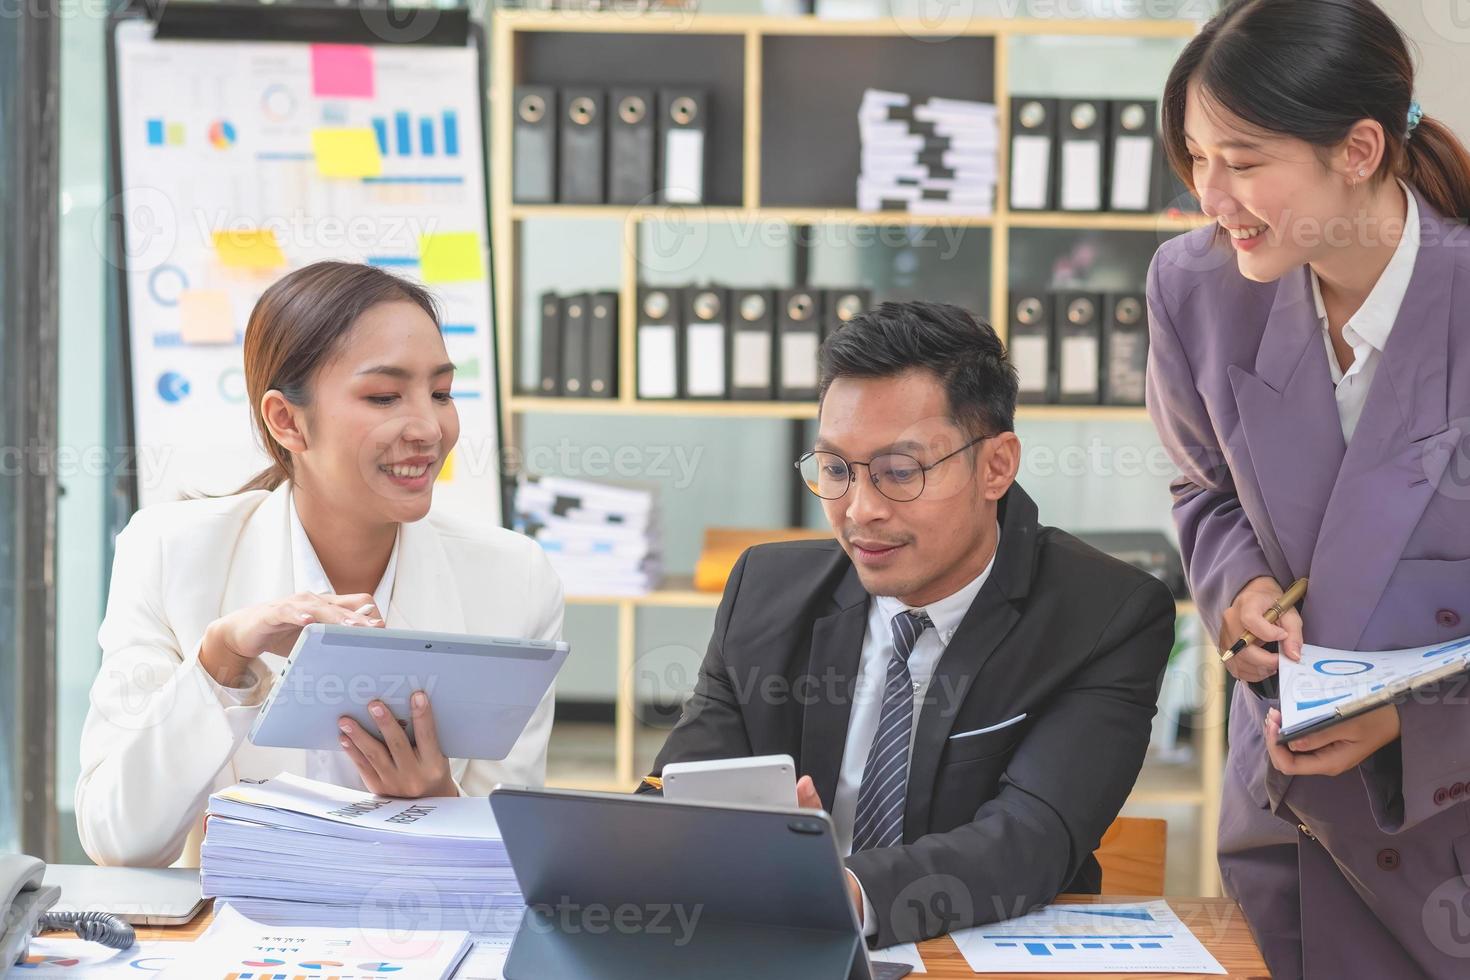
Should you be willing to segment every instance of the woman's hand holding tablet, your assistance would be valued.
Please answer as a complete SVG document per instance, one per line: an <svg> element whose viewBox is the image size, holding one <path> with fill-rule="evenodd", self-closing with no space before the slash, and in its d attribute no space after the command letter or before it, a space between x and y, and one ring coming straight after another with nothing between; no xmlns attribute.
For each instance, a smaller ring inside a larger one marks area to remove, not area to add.
<svg viewBox="0 0 1470 980"><path fill-rule="evenodd" d="M458 796L458 788L451 775L449 762L440 749L432 710L427 694L417 690L410 699L415 739L412 744L385 704L376 700L370 703L369 712L382 737L381 742L349 717L343 716L338 724L343 733L339 743L357 767L367 789L376 795L400 798L417 798L429 796Z"/></svg>

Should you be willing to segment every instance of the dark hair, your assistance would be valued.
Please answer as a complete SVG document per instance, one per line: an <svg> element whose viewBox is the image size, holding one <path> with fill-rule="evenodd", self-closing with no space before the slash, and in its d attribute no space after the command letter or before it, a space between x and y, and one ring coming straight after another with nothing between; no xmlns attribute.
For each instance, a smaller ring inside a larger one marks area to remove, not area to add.
<svg viewBox="0 0 1470 980"><path fill-rule="evenodd" d="M933 372L946 391L952 416L972 436L989 435L1013 430L1018 380L999 337L986 321L955 305L913 301L884 303L852 319L823 343L820 353L819 400L824 398L829 387L838 377L887 378L915 368Z"/></svg>
<svg viewBox="0 0 1470 980"><path fill-rule="evenodd" d="M1374 182L1400 177L1419 190L1440 214L1452 218L1470 218L1470 153L1445 125L1425 115L1410 134L1407 121L1414 88L1414 67L1403 32L1373 0L1234 0L1190 41L1170 72L1164 92L1162 114L1165 145L1172 170L1194 191L1193 169L1184 138L1184 118L1188 85L1196 80L1214 102L1262 132L1297 137L1319 148L1336 147L1363 118L1381 124L1387 141L1383 165L1373 177Z"/></svg>
<svg viewBox="0 0 1470 980"><path fill-rule="evenodd" d="M310 405L312 383L319 368L333 356L357 319L371 308L385 302L410 301L424 310L437 324L440 320L434 299L426 289L374 266L323 260L295 271L272 284L260 297L250 315L243 340L244 372L254 425L264 447L274 462L237 491L273 490L293 475L291 454L273 438L262 416L262 399L269 390L277 390L294 406Z"/></svg>

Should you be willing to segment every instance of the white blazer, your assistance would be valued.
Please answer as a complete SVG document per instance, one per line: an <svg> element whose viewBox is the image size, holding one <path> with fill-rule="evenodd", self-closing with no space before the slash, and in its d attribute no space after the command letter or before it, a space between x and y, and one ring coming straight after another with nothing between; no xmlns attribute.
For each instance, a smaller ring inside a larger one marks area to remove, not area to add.
<svg viewBox="0 0 1470 980"><path fill-rule="evenodd" d="M110 594L99 636L103 657L81 738L81 773L74 797L80 841L98 865L197 866L208 794L244 779L305 772L307 751L257 747L246 740L260 703L228 707L197 658L205 628L222 614L294 594L288 483L277 490L159 504L136 513L117 539ZM386 622L392 627L524 637L550 641L560 639L564 614L562 585L540 548L531 539L499 527L454 520L436 510L423 520L401 527L397 574ZM464 794L485 796L497 782L542 784L554 697L549 691L508 757L504 761L451 760L452 774ZM259 666L278 677L285 658L264 653Z"/></svg>

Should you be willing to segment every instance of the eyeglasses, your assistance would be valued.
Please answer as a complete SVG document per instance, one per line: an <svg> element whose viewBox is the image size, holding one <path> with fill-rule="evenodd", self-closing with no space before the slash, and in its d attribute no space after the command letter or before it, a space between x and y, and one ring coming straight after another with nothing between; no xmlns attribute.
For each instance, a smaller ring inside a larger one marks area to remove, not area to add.
<svg viewBox="0 0 1470 980"><path fill-rule="evenodd" d="M842 498L856 481L855 467L866 466L873 486L887 498L900 503L918 498L924 490L927 473L952 457L994 436L990 434L979 437L927 465L911 455L900 453L880 454L867 462L849 461L835 453L820 451L808 452L794 463L808 489L822 499L833 500Z"/></svg>

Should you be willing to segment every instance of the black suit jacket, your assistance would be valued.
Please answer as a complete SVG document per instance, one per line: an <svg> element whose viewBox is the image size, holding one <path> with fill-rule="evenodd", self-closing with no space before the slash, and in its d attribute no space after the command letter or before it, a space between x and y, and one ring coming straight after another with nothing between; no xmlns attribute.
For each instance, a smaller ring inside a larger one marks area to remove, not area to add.
<svg viewBox="0 0 1470 980"><path fill-rule="evenodd" d="M1001 542L991 572L937 666L919 713L908 780L903 846L859 852L847 860L875 909L878 946L926 939L948 931L1020 915L1066 891L1098 893L1102 876L1092 852L1128 796L1144 759L1161 679L1173 644L1175 608L1171 592L1158 580L1037 521L1036 505L1016 484L1000 502ZM825 806L833 805L871 599L836 541L773 544L752 548L739 560L728 582L695 690L655 763L655 774L672 762L786 753L812 778ZM1025 712L1026 721L986 734L950 739L950 735L998 724Z"/></svg>

